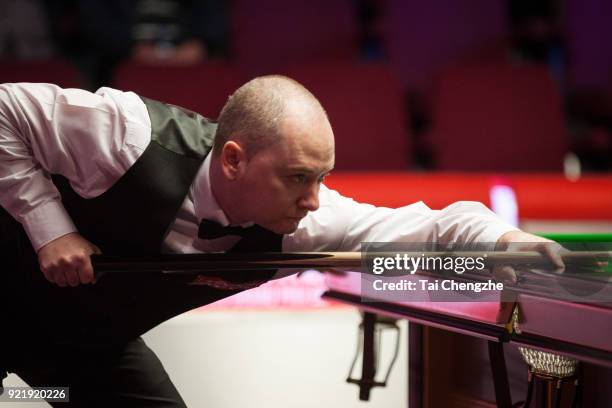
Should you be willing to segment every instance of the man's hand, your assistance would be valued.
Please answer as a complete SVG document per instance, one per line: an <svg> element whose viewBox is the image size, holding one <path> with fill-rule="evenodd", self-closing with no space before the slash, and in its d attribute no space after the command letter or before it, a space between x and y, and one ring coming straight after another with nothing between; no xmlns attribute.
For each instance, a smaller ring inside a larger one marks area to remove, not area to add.
<svg viewBox="0 0 612 408"><path fill-rule="evenodd" d="M94 282L93 268L91 262L90 255L101 253L100 249L77 233L69 233L48 243L38 251L38 258L41 271L49 282L54 283L61 287L65 287L69 285L74 287L80 284L85 284Z"/></svg>
<svg viewBox="0 0 612 408"><path fill-rule="evenodd" d="M549 260L556 273L563 273L565 266L561 254L568 251L557 243L548 239L520 231L510 231L501 236L496 243L495 251L534 251L539 252ZM494 276L502 281L517 282L517 275L515 270L510 266L495 267L493 272Z"/></svg>

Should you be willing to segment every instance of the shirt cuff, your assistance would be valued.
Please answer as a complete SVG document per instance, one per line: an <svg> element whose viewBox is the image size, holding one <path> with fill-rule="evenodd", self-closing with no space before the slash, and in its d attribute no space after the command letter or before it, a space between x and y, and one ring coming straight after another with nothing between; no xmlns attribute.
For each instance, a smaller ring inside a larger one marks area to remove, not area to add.
<svg viewBox="0 0 612 408"><path fill-rule="evenodd" d="M478 239L480 242L493 243L497 243L500 237L508 232L515 231L520 231L519 229L511 225L504 222L496 221L491 223L491 225L487 226L481 234Z"/></svg>
<svg viewBox="0 0 612 408"><path fill-rule="evenodd" d="M69 233L78 231L76 227L60 201L49 201L26 214L21 221L23 227L28 236L33 247L36 252L42 247L53 240Z"/></svg>

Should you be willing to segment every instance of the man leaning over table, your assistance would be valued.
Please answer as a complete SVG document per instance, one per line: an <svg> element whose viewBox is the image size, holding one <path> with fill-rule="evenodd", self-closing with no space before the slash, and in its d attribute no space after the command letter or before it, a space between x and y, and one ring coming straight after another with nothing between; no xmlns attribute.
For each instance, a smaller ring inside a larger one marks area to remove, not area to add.
<svg viewBox="0 0 612 408"><path fill-rule="evenodd" d="M190 279L107 275L95 282L90 257L94 253L117 254L289 251L359 251L361 242L423 242L456 243L495 242L501 249L512 242L522 242L520 249L544 252L558 267L563 263L546 240L524 233L502 221L479 202L459 202L440 210L431 210L421 202L394 209L359 203L325 187L323 181L334 167L334 136L328 117L316 97L294 80L281 76L263 76L247 82L228 99L216 123L187 110L114 89L102 88L95 93L47 84L0 84L0 203L21 226L11 225L17 236L22 229L32 245L20 245L17 238L6 240L4 259L11 259L2 274L2 309L8 318L0 352L1 367L17 374L32 386L70 386L70 406L109 406L113 405L175 407L186 406L154 353L145 345L140 335L170 317L261 284L245 272L229 279L194 282Z"/></svg>

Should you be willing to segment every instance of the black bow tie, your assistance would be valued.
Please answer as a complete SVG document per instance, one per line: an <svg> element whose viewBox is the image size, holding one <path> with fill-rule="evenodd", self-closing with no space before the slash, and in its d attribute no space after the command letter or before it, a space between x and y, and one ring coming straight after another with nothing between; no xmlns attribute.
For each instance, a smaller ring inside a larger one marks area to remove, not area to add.
<svg viewBox="0 0 612 408"><path fill-rule="evenodd" d="M222 226L218 223L211 220L203 219L199 226L198 236L200 239L204 239L209 240L231 235L243 237L251 230L251 226L246 228L238 226Z"/></svg>

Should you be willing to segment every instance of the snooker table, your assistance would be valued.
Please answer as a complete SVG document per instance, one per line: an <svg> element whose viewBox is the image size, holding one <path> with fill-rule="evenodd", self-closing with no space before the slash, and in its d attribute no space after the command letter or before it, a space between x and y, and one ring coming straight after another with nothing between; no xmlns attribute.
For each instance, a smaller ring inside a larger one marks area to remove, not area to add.
<svg viewBox="0 0 612 408"><path fill-rule="evenodd" d="M520 366L516 353L504 358L504 347L516 350L518 346L532 348L566 356L599 367L612 368L612 307L612 303L584 303L552 298L543 290L541 295L532 293L517 293L515 302L471 302L401 302L372 299L365 301L362 297L362 275L352 274L347 277L333 277L328 280L330 290L323 294L325 298L356 306L367 313L407 320L411 323L409 345L412 358L422 363L416 373L412 369L411 393L413 402L419 393L414 388L431 392L428 401L423 401L424 396L419 396L421 406L458 406L475 403L466 397L458 395L458 391L449 386L447 397L440 390L439 376L448 371L448 362L467 368L470 363L461 359L466 357L465 349L487 348L486 352L480 350L475 357L483 367L487 365L481 354L487 354L490 361L501 359L502 369L506 370L504 360L510 359L515 366ZM499 407L512 406L512 395L523 392L520 387L511 393L509 381L505 373L498 372L492 367L492 384L487 385L496 391L492 394L486 391L484 399L494 399ZM562 235L544 234L552 238L562 239L565 244L594 242L612 249L612 234L566 234ZM367 387L360 394L363 399L367 399ZM470 344L470 339L478 339L480 343ZM458 352L455 356L449 351L454 349ZM496 380L503 384L499 390ZM422 376L426 383L417 379ZM431 372L422 373L425 368ZM410 361L413 368L416 362ZM368 360L364 354L363 361Z"/></svg>
<svg viewBox="0 0 612 408"><path fill-rule="evenodd" d="M407 407L510 407L518 400L525 399L527 367L518 353L518 346L553 352L581 361L582 407L612 407L612 395L607 386L612 379L612 303L584 303L552 298L535 293L518 293L514 302L391 302L384 299L364 301L361 296L360 275L350 274L344 278L333 277L329 279L329 288L324 298L355 306L364 312L363 328L373 329L380 316L409 320L409 393ZM567 180L562 175L476 175L454 174L414 175L400 173L355 175L347 173L332 177L328 185L346 195L379 205L395 207L420 199L433 208L440 208L457 200L477 200L491 205L490 187L500 182L514 188L520 221L528 220L530 225L562 225L547 234L544 230L530 231L560 242L569 247L597 245L612 249L612 176L597 176L575 182ZM362 368L362 381L358 381L361 399L367 399L371 388L375 385L376 367ZM537 406L553 406L544 388L536 391ZM374 348L363 344L363 366L373 363ZM363 340L374 338L363 331ZM569 219L571 228L565 228Z"/></svg>

